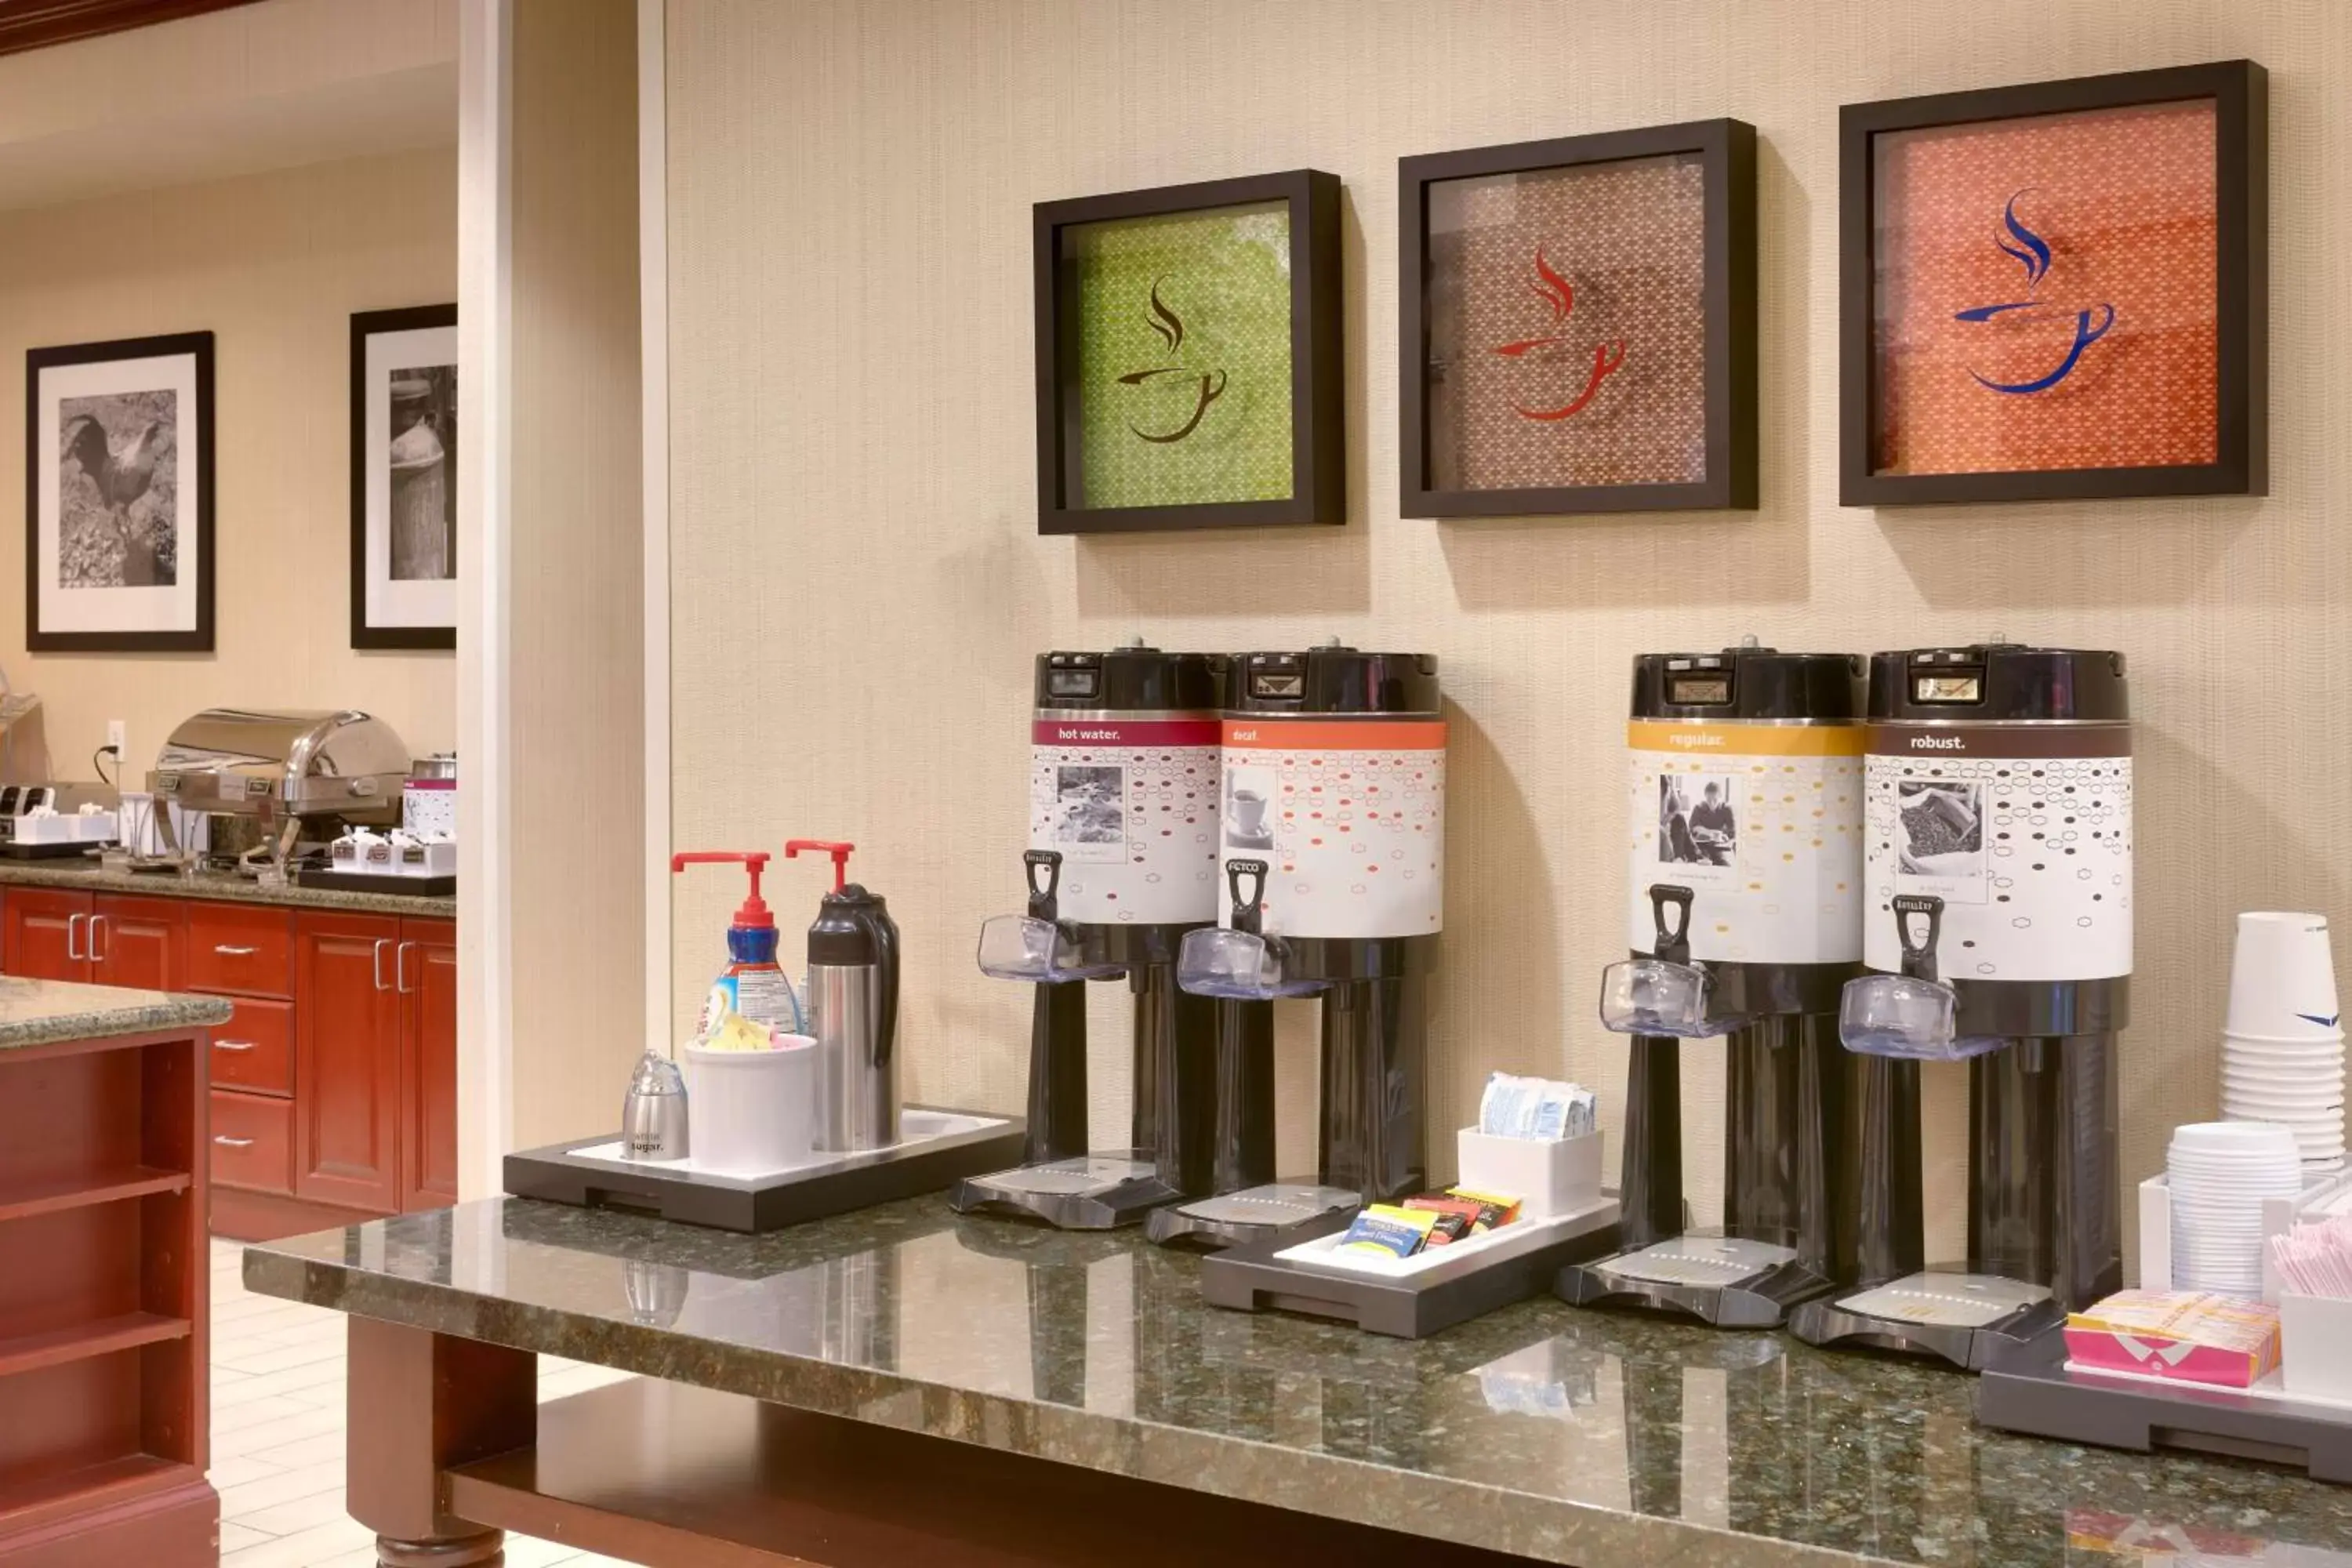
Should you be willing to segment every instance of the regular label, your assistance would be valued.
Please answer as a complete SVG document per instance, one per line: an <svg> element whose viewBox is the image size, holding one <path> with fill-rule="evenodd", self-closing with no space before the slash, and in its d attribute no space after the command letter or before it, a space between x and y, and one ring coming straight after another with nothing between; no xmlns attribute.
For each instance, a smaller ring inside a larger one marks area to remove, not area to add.
<svg viewBox="0 0 2352 1568"><path fill-rule="evenodd" d="M1219 722L1213 719L1139 720L1037 719L1033 725L1031 848L1060 852L1059 918L1083 923L1200 924L1216 919Z"/></svg>
<svg viewBox="0 0 2352 1568"><path fill-rule="evenodd" d="M1862 731L1858 726L1636 721L1628 725L1628 946L1642 952L1654 948L1658 928L1650 889L1660 883L1690 888L1695 894L1689 927L1692 956L1696 961L1788 964L1851 963L1862 957Z"/></svg>
<svg viewBox="0 0 2352 1568"><path fill-rule="evenodd" d="M1944 900L1937 960L1942 978L2033 981L2114 978L2131 973L2133 952L2132 765L2128 731L2121 726L1984 726L1969 729L1884 725L1871 728L1866 785L1867 872L1872 898L1864 930L1866 963L1874 970L1899 971L1902 952L1891 904L1897 894L1930 895Z"/></svg>
<svg viewBox="0 0 2352 1568"><path fill-rule="evenodd" d="M1445 724L1437 721L1229 721L1225 723L1222 792L1223 858L1267 861L1262 929L1269 933L1334 939L1402 937L1436 932L1443 925ZM1220 919L1231 920L1231 887L1220 878Z"/></svg>

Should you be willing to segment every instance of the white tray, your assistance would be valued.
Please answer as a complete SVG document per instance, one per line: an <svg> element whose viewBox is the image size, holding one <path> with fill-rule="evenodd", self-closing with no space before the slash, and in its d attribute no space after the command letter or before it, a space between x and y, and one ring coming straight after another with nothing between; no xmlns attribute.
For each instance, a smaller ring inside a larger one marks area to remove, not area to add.
<svg viewBox="0 0 2352 1568"><path fill-rule="evenodd" d="M1585 1205L1543 1219L1523 1218L1492 1230L1442 1246L1429 1247L1407 1258L1383 1253L1338 1250L1346 1235L1344 1228L1276 1252L1276 1258L1301 1268L1350 1277L1432 1284L1456 1278L1489 1264L1508 1260L1580 1233L1590 1217L1613 1205L1614 1200L1596 1195Z"/></svg>
<svg viewBox="0 0 2352 1568"><path fill-rule="evenodd" d="M909 1109L901 1111L900 1142L879 1149L847 1152L816 1152L805 1161L763 1172L710 1170L698 1164L692 1157L677 1161L629 1160L623 1156L624 1144L618 1139L564 1151L570 1158L595 1161L632 1169L695 1175L708 1179L751 1184L785 1173L813 1171L830 1165L868 1160L888 1150L1003 1124L1001 1119Z"/></svg>

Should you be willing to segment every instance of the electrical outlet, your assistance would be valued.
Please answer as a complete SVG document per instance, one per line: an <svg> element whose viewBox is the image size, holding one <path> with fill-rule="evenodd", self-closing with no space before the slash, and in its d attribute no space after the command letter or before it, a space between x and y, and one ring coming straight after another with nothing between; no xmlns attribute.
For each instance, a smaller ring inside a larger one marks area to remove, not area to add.
<svg viewBox="0 0 2352 1568"><path fill-rule="evenodd" d="M107 730L107 745L112 752L119 774L120 771L127 760L127 727L125 721L119 720L109 720Z"/></svg>

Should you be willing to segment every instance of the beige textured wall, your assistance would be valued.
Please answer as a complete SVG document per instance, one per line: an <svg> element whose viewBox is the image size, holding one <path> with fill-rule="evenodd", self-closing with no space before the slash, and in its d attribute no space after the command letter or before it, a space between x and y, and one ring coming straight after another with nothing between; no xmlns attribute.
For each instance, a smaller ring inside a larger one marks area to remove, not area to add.
<svg viewBox="0 0 2352 1568"><path fill-rule="evenodd" d="M358 310L446 302L456 296L456 171L454 151L445 147L116 196L80 205L0 214L0 491L12 520L0 555L0 656L16 687L41 694L47 739L59 776L86 779L110 718L127 721L131 775L142 778L171 729L197 710L216 705L359 707L386 719L418 755L454 743L453 662L449 653L359 653L349 647L349 316ZM25 652L23 352L33 347L197 330L215 334L215 654L30 656Z"/></svg>
<svg viewBox="0 0 2352 1568"><path fill-rule="evenodd" d="M513 20L510 709L514 1147L608 1130L642 1041L644 910L638 847L643 842L640 413L635 6L631 0L517 0Z"/></svg>
<svg viewBox="0 0 2352 1568"><path fill-rule="evenodd" d="M1098 646L1135 629L1171 647L1278 647L1325 635L1438 653L1454 710L1447 928L1429 1125L1459 1126L1488 1068L1570 1072L1599 1086L1613 1125L1625 1053L1591 1018L1599 972L1623 942L1619 750L1628 656L1759 635L1785 647L1876 648L1992 633L2128 651L2140 716L2138 1022L2126 1039L2126 1177L2153 1169L2171 1122L2210 1115L2230 912L2265 905L2343 911L2348 876L2336 826L2352 814L2352 735L2341 671L2352 647L2346 318L2352 287L2352 8L2334 0L1681 0L1619 5L1499 0L875 0L860 5L672 0L669 21L677 843L772 847L790 833L852 837L908 932L909 1089L937 1102L1020 1104L1028 999L971 967L980 920L1019 905L1029 658L1043 647ZM2273 73L2272 497L1872 512L1836 505L1836 109L1840 102L2246 55ZM1763 507L1755 513L1444 524L1397 519L1394 165L1398 155L1719 115L1744 117L1760 132ZM1350 524L1334 532L1045 541L1034 535L1029 208L1034 200L1303 166L1344 178ZM717 877L681 895L676 995L690 1000L715 966L732 885ZM1931 1190L1951 1247L1963 1118L1949 1073L1931 1090ZM1685 1081L1701 1131L1719 1123L1720 1050L1695 1047ZM1312 1071L1297 1015L1283 1040L1285 1086L1303 1089ZM813 898L813 873L785 876L781 908L796 924ZM1098 1135L1121 1087L1097 1049ZM1712 1198L1712 1156L1697 1152L1693 1184ZM1294 1105L1286 1143L1303 1157L1303 1105Z"/></svg>

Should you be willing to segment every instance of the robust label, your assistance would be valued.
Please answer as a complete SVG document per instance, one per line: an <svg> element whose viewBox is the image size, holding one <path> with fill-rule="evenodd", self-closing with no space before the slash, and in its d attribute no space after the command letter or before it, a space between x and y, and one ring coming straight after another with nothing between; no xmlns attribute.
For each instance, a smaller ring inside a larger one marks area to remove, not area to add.
<svg viewBox="0 0 2352 1568"><path fill-rule="evenodd" d="M1689 934L1694 960L1782 964L1852 963L1863 956L1862 729L1854 725L1781 725L1728 722L1637 721L1629 723L1629 947L1645 952L1654 946L1658 924L1649 889L1661 882L1694 889Z"/></svg>
<svg viewBox="0 0 2352 1568"><path fill-rule="evenodd" d="M1269 933L1334 939L1402 937L1435 933L1443 924L1445 723L1438 721L1225 721L1222 790L1224 858L1267 861L1262 930ZM1219 877L1220 919L1231 919L1231 887Z"/></svg>
<svg viewBox="0 0 2352 1568"><path fill-rule="evenodd" d="M1865 923L1865 961L1874 970L1898 971L1903 955L1891 902L1899 894L1932 895L1944 900L1937 959L1942 978L2037 982L2120 977L2131 973L2133 950L2132 768L2129 729L2122 725L2013 724L1958 727L1874 725L1869 728L1865 816L1870 906Z"/></svg>
<svg viewBox="0 0 2352 1568"><path fill-rule="evenodd" d="M1154 720L1039 718L1033 724L1031 848L1060 852L1059 918L1083 923L1202 924L1217 918L1217 787L1220 729L1217 720L1183 718Z"/></svg>

